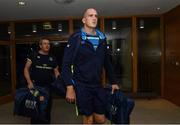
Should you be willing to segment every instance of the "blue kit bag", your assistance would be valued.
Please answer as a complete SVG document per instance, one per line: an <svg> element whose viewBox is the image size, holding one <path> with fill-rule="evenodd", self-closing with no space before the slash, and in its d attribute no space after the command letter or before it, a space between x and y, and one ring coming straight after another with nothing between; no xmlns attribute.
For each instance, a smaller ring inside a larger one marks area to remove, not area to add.
<svg viewBox="0 0 180 125"><path fill-rule="evenodd" d="M16 91L14 106L14 115L17 115L27 117L36 118L44 120L46 113L47 108L49 99L49 94L47 90L43 88L39 87L36 86L35 89L30 90L27 88L20 88L17 90ZM39 101L39 96L44 96L44 101Z"/></svg>
<svg viewBox="0 0 180 125"><path fill-rule="evenodd" d="M130 115L135 105L135 104L134 100L125 96L121 90L116 90L112 95L111 93L111 89L106 89L107 91L106 90L107 97L106 112L105 114L106 118L110 120L113 124L129 124L130 122Z"/></svg>

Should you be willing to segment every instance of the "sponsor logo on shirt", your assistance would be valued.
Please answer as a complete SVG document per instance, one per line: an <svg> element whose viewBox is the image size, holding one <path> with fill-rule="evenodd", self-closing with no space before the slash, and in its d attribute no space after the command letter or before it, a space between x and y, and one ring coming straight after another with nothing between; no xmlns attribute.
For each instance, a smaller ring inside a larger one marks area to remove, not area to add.
<svg viewBox="0 0 180 125"><path fill-rule="evenodd" d="M47 64L43 64L43 66L38 65L34 66L39 69L54 69L51 67L47 66Z"/></svg>

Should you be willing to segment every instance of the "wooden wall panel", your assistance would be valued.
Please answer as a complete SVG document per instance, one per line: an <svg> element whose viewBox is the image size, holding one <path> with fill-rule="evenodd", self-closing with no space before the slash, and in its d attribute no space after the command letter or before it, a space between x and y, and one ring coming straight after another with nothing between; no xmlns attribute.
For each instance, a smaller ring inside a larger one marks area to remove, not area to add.
<svg viewBox="0 0 180 125"><path fill-rule="evenodd" d="M179 95L180 89L180 6L177 6L177 7L164 15L165 33L165 67L164 78L164 97L167 99L180 106L180 99Z"/></svg>

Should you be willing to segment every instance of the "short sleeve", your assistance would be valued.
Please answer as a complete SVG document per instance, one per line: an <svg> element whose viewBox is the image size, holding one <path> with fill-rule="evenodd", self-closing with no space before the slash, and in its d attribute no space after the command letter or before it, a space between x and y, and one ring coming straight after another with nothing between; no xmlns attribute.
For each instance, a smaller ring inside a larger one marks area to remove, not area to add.
<svg viewBox="0 0 180 125"><path fill-rule="evenodd" d="M31 53L27 55L27 60L31 61L32 63L35 57L35 52L31 52Z"/></svg>

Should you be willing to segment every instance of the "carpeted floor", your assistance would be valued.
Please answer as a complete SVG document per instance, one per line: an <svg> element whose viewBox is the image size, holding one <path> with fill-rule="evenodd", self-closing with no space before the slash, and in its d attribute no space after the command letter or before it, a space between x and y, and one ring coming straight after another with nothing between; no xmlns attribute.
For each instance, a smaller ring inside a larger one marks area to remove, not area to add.
<svg viewBox="0 0 180 125"><path fill-rule="evenodd" d="M179 123L180 125L180 107L177 106L166 100L162 99L136 99L135 101L136 105L131 115L131 123L134 124L174 124ZM61 99L54 99L53 107L52 112L52 123L67 124L77 124L81 123L81 116L76 116L75 112L75 108L73 104L67 104L65 100ZM29 118L27 118L19 116L14 116L13 113L13 102L10 103L2 105L0 105L0 123L3 124L7 123L9 124L13 123L20 124L18 123L28 124L29 122ZM108 120L107 123L109 123Z"/></svg>

